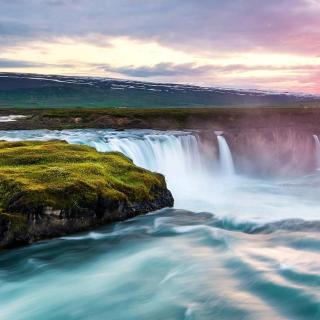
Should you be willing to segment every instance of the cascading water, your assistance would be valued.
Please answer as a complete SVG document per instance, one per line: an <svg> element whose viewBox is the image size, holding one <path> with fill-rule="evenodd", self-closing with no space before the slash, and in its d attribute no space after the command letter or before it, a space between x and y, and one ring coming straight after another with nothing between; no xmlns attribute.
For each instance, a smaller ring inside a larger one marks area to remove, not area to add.
<svg viewBox="0 0 320 320"><path fill-rule="evenodd" d="M0 140L16 141L21 140L49 140L58 139L73 143L83 144L91 146L102 152L111 151L117 151L122 152L133 160L135 164L153 171L159 172L165 175L169 189L171 190L175 199L175 207L196 211L208 211L229 218L240 220L274 221L280 217L285 218L299 218L302 212L305 219L317 216L318 209L314 211L312 206L306 206L304 202L308 203L310 199L300 199L296 205L296 210L292 210L291 205L296 201L286 194L282 194L280 185L243 177L233 176L234 170L232 156L228 145L224 137L217 131L220 156L217 167L221 167L217 172L212 169L211 160L201 154L199 138L196 133L179 131L130 130L124 131L102 130L67 130L59 131L39 130L27 131L9 131L0 133ZM256 192L257 185L262 188ZM259 215L257 215L257 205L259 209ZM276 200L272 199L276 195Z"/></svg>
<svg viewBox="0 0 320 320"><path fill-rule="evenodd" d="M219 148L219 153L220 165L222 173L228 176L230 176L234 175L235 171L234 166L232 155L230 149L226 140L222 135L217 135L217 137Z"/></svg>
<svg viewBox="0 0 320 320"><path fill-rule="evenodd" d="M146 168L163 173L174 196L176 209L166 209L127 221L110 225L91 232L39 243L31 246L0 253L0 319L65 320L135 319L210 320L214 318L225 320L243 319L280 320L318 319L320 312L319 276L320 264L320 226L319 222L320 208L316 186L318 175L309 175L298 180L272 181L233 176L234 170L231 152L224 137L218 136L221 173L212 170L211 161L201 154L200 142L196 134L189 132L164 132L145 130L114 131L106 130L76 130L56 131L41 130L37 131L14 131L0 132L0 140L42 140L59 139L92 146L101 151L120 151L132 158L135 163Z"/></svg>
<svg viewBox="0 0 320 320"><path fill-rule="evenodd" d="M181 178L187 176L191 171L202 172L204 164L200 156L198 140L196 136L189 134L162 134L146 133L143 135L133 135L126 137L122 137L116 136L106 137L104 141L100 142L92 142L98 151L118 151L123 153L132 159L136 165L146 168L153 171L157 171L162 173L168 177L168 179L179 177Z"/></svg>
<svg viewBox="0 0 320 320"><path fill-rule="evenodd" d="M319 139L317 135L313 135L313 136L315 143L315 148L316 160L317 170L320 170L320 143Z"/></svg>
<svg viewBox="0 0 320 320"><path fill-rule="evenodd" d="M174 195L176 207L184 207L185 201L194 198L195 193L198 193L201 189L201 185L205 185L210 175L206 161L200 154L198 138L196 135L185 132L169 132L165 133L148 131L132 131L129 133L106 132L99 132L97 136L93 137L92 132L88 133L88 138L82 138L82 143L88 144L93 146L99 151L118 151L123 153L132 159L136 165L164 174L166 178L168 186ZM75 141L66 134L66 140L71 143ZM195 209L192 205L190 208Z"/></svg>

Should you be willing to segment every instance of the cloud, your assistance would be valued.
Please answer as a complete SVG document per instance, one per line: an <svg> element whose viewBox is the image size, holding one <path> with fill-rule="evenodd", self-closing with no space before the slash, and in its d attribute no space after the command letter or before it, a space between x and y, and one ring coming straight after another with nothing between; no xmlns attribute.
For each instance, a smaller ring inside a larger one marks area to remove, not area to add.
<svg viewBox="0 0 320 320"><path fill-rule="evenodd" d="M19 68L34 68L51 67L56 66L58 65L51 64L31 62L29 61L13 60L0 58L0 70L2 69L6 69L10 68L14 69ZM60 67L67 68L71 68L74 66L71 64L62 64L58 66Z"/></svg>
<svg viewBox="0 0 320 320"><path fill-rule="evenodd" d="M218 74L220 75L224 74L237 73L239 74L249 72L272 71L280 71L298 73L307 73L316 71L320 71L320 65L293 65L289 66L257 65L252 65L252 66L241 64L217 65L204 65L198 66L192 63L181 64L165 63L160 63L153 66L141 66L137 67L133 66L115 67L110 65L102 66L96 66L108 72L112 72L120 74L124 76L143 78L155 77L159 77L163 76L167 77L190 76L190 77L197 76L201 76Z"/></svg>
<svg viewBox="0 0 320 320"><path fill-rule="evenodd" d="M151 39L169 46L197 51L208 50L207 55L211 54L212 50L221 51L276 50L282 52L311 52L319 54L320 50L320 7L315 0L271 0L267 1L255 0L166 0L158 1L136 0L89 0L16 0L12 1L0 0L0 36L12 35L13 29L17 41L32 37L45 38L67 36L87 36L91 34L98 34L106 36L125 36L142 39Z"/></svg>
<svg viewBox="0 0 320 320"><path fill-rule="evenodd" d="M139 77L146 78L150 77L171 76L181 76L202 75L207 73L207 66L200 66L198 67L191 63L183 64L164 63L160 63L153 66L145 66L137 67L131 66L123 67L101 66L100 67L106 71L111 72L118 73L122 75L133 77Z"/></svg>
<svg viewBox="0 0 320 320"><path fill-rule="evenodd" d="M243 64L215 65L204 65L198 66L192 63L188 64L159 63L153 66L133 67L135 66L118 67L106 66L96 66L105 71L107 75L116 75L124 78L141 79L147 79L152 81L156 81L160 80L165 82L190 83L209 86L223 86L237 88L250 89L254 88L259 89L269 89L277 91L303 92L316 93L320 93L320 65L247 65Z"/></svg>
<svg viewBox="0 0 320 320"><path fill-rule="evenodd" d="M26 61L21 61L5 59L0 59L0 69L3 68L25 68L40 67L44 65L40 63L34 63Z"/></svg>
<svg viewBox="0 0 320 320"><path fill-rule="evenodd" d="M95 70L99 75L112 73L126 77L189 82L208 85L214 84L230 86L236 84L253 87L265 84L266 88L275 85L282 89L305 87L304 81L319 81L319 76L312 76L319 72L320 38L320 4L318 0L177 0L47 0L0 0L0 57L9 61L2 61L2 69L7 68L41 68L40 64L24 61L29 59L52 67L50 71L68 72L72 69L63 69L64 63L70 63L70 68L74 65L73 73L78 72L82 74ZM319 91L319 86L315 83L309 87ZM54 69L56 63L60 68Z"/></svg>

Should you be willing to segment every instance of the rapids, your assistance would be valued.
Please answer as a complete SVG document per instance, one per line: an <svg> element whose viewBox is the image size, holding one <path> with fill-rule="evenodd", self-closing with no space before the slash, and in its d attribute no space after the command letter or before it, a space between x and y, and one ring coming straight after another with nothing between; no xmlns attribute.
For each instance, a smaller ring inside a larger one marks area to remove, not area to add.
<svg viewBox="0 0 320 320"><path fill-rule="evenodd" d="M319 198L320 172L316 171L298 178L266 179L244 176L239 173L226 139L221 135L212 134L212 139L219 147L219 153L216 159L202 154L201 140L196 132L137 130L120 131L106 130L70 130L58 131L39 130L35 131L4 131L0 133L0 140L38 140L61 139L71 143L78 143L93 146L99 151L121 151L138 165L164 174L175 199L175 207L107 226L90 232L52 240L13 250L0 252L0 319L111 319L169 319L320 319L320 202Z"/></svg>

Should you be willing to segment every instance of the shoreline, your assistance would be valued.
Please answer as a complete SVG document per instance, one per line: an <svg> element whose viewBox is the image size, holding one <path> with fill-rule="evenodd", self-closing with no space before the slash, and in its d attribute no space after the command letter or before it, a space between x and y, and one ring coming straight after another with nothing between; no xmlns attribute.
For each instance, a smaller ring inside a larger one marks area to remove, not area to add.
<svg viewBox="0 0 320 320"><path fill-rule="evenodd" d="M104 129L108 128L117 130L134 129L177 130L226 130L230 131L244 129L271 128L288 127L297 128L301 130L315 130L316 133L320 132L318 128L320 121L320 108L316 107L277 107L253 108L250 107L246 108L174 108L154 109L120 108L92 109L87 108L57 109L0 109L0 117L13 116L18 118L12 121L6 121L0 122L0 130L28 130L45 129L52 130L75 129ZM16 116L25 116L20 118Z"/></svg>

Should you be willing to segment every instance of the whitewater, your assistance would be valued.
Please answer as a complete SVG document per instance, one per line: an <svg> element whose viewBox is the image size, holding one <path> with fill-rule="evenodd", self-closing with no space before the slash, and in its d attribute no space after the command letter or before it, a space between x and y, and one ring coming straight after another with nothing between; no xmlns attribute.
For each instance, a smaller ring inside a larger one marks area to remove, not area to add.
<svg viewBox="0 0 320 320"><path fill-rule="evenodd" d="M222 133L212 132L212 141L217 143L219 150L218 159L213 159L202 153L201 138L197 132L180 131L130 130L121 131L92 129L53 131L46 130L0 131L0 140L16 141L23 140L64 140L68 142L89 145L101 152L116 151L124 153L139 166L164 174L175 199L175 208L158 211L123 222L113 224L90 232L43 242L22 248L0 253L0 319L198 319L320 319L320 207L319 192L320 174L318 170L297 178L262 178L242 175L238 172L227 140ZM314 136L316 150L320 159L319 138Z"/></svg>

